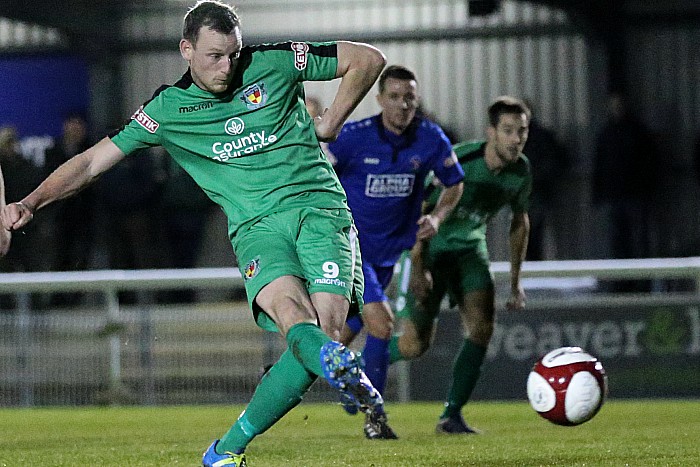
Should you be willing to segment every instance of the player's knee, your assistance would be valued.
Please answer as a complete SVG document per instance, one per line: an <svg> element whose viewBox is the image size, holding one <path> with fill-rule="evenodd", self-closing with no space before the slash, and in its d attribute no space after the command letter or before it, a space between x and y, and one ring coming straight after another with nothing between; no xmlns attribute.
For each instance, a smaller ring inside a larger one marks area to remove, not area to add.
<svg viewBox="0 0 700 467"><path fill-rule="evenodd" d="M479 320L471 325L469 328L469 338L474 342L484 347L487 347L493 334L494 324L492 321L484 320Z"/></svg>
<svg viewBox="0 0 700 467"><path fill-rule="evenodd" d="M365 321L365 327L368 333L375 337L379 339L386 340L390 339L393 333L394 325L393 318L384 318L386 319L379 320Z"/></svg>
<svg viewBox="0 0 700 467"><path fill-rule="evenodd" d="M412 359L417 358L424 354L428 349L430 345L430 339L414 338L408 338L408 336L402 335L399 341L401 355L406 359Z"/></svg>
<svg viewBox="0 0 700 467"><path fill-rule="evenodd" d="M391 338L394 328L394 317L390 309L387 304L380 303L367 304L363 313L363 320L365 328L369 334L380 339L387 340Z"/></svg>

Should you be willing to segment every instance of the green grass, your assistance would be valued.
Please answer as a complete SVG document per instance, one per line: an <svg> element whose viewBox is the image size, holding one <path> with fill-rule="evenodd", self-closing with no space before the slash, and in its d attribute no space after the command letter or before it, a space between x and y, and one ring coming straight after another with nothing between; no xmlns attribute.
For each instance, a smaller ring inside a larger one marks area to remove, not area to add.
<svg viewBox="0 0 700 467"><path fill-rule="evenodd" d="M613 401L608 402L594 419L578 427L561 427L553 425L536 415L525 402L489 403L471 403L466 413L469 423L483 431L482 435L450 437L434 435L433 428L441 409L440 403L388 404L390 419L401 439L397 441L366 441L361 432L362 418L346 416L335 404L302 404L284 418L268 432L254 440L247 451L251 467L292 465L297 466L683 466L700 465L700 401ZM200 465L201 453L213 439L225 432L241 410L241 406L178 406L158 407L0 409L0 466L190 466Z"/></svg>

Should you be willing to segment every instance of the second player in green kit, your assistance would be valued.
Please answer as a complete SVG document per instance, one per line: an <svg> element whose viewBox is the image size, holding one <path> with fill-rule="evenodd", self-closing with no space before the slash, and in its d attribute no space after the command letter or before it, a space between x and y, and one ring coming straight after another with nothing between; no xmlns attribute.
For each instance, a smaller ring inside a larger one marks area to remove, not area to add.
<svg viewBox="0 0 700 467"><path fill-rule="evenodd" d="M464 332L464 340L454 360L452 382L444 409L436 428L437 433L454 434L476 433L465 423L461 412L476 385L493 330L495 309L493 279L490 272L486 235L488 221L504 206L510 207L512 216L509 239L511 258L511 286L507 308L520 309L525 305L525 295L520 282L520 271L527 247L529 224L527 212L532 182L529 160L521 153L527 139L529 111L520 100L506 96L496 100L488 109L489 121L486 141L460 144L453 147L465 174L463 194L455 210L442 224L436 236L428 241L417 242L411 253L411 262L403 260L400 285L404 292L397 300L399 311L405 318L402 322L402 335L393 337L390 346L390 358L392 362L420 356L427 350L435 336L437 319L444 296L449 296L451 305L458 305ZM427 205L437 199L434 193Z"/></svg>

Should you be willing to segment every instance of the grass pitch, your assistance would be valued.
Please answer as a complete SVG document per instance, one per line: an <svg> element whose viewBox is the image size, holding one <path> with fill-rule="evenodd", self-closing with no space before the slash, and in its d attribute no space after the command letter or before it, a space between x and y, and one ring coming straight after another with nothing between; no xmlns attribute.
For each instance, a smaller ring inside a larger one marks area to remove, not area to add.
<svg viewBox="0 0 700 467"><path fill-rule="evenodd" d="M401 438L397 441L367 441L362 434L362 418L347 416L338 405L303 403L266 433L254 440L247 450L250 467L283 466L645 466L700 466L700 401L608 401L594 419L578 427L561 427L553 425L536 415L526 402L478 402L469 404L466 414L469 423L483 432L479 435L449 437L434 434L434 426L441 409L440 403L388 404L387 409L393 426ZM199 466L202 452L212 440L224 433L242 410L241 406L178 406L174 407L153 407L0 409L0 466L144 466Z"/></svg>

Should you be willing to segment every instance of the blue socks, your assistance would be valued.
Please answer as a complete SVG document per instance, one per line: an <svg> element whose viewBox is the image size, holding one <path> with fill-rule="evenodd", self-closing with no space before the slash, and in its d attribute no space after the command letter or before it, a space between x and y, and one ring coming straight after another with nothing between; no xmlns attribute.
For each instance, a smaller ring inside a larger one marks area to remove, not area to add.
<svg viewBox="0 0 700 467"><path fill-rule="evenodd" d="M376 389L383 395L386 384L389 362L389 344L390 340L383 340L368 334L362 356L365 362L365 373Z"/></svg>
<svg viewBox="0 0 700 467"><path fill-rule="evenodd" d="M389 355L389 340L380 339L369 334L367 334L365 346L362 352L362 357L365 363L364 370L367 376L375 388L382 394L386 385L388 371L388 367L390 362ZM356 315L346 321L346 325L357 335L363 328L363 322L360 316Z"/></svg>
<svg viewBox="0 0 700 467"><path fill-rule="evenodd" d="M363 326L363 322L360 316L361 315L355 315L347 320L345 324L349 327L348 328L352 330L354 334L357 334L362 330Z"/></svg>

